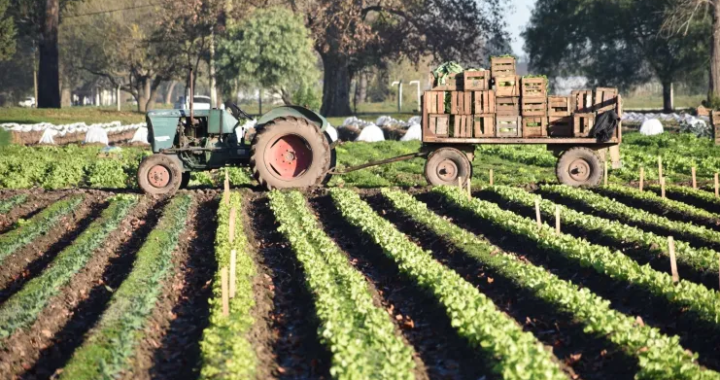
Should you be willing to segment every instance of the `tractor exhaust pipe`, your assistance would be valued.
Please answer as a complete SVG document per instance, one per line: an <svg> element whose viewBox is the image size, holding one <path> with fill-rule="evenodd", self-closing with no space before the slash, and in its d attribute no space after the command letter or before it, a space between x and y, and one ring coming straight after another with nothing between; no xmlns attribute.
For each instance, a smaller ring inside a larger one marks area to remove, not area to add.
<svg viewBox="0 0 720 380"><path fill-rule="evenodd" d="M194 111L194 76L193 69L194 68L190 67L189 71L190 91L190 95L189 93L190 98L189 102L190 112L190 122L191 126L195 126Z"/></svg>

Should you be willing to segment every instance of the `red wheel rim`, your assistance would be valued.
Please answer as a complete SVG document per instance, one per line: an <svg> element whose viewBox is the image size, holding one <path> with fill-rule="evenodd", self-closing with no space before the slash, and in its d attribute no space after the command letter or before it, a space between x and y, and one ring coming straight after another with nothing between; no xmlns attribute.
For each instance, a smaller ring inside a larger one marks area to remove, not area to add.
<svg viewBox="0 0 720 380"><path fill-rule="evenodd" d="M147 176L149 184L156 188L163 188L169 185L171 179L171 175L169 171L165 166L161 165L154 165L149 171Z"/></svg>
<svg viewBox="0 0 720 380"><path fill-rule="evenodd" d="M285 180L291 180L300 177L309 169L312 164L312 151L305 139L296 135L285 135L276 139L265 154L266 161L268 168L273 173L279 178Z"/></svg>

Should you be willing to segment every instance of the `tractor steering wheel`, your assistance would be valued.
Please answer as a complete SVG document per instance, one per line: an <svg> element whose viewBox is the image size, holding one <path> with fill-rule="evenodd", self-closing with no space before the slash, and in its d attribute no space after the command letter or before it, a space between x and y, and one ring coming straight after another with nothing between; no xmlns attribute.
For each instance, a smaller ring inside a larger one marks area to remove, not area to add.
<svg viewBox="0 0 720 380"><path fill-rule="evenodd" d="M227 102L225 107L230 109L232 114L237 118L241 118L249 120L253 118L237 106L235 103Z"/></svg>

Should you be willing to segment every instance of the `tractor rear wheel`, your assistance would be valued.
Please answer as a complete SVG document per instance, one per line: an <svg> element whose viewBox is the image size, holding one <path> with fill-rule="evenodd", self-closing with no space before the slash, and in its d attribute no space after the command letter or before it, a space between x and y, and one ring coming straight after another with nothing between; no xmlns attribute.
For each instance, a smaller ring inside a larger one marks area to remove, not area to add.
<svg viewBox="0 0 720 380"><path fill-rule="evenodd" d="M179 166L174 161L162 154L157 154L144 158L138 169L138 183L141 189L146 193L152 195L172 195L178 191L181 185L182 179L182 172Z"/></svg>
<svg viewBox="0 0 720 380"><path fill-rule="evenodd" d="M454 148L445 147L436 150L431 153L428 158L425 167L425 177L430 184L436 186L448 185L450 186L457 185L459 177L466 180L472 177L472 166L470 161L466 154L459 150Z"/></svg>
<svg viewBox="0 0 720 380"><path fill-rule="evenodd" d="M252 144L251 165L255 177L261 185L270 190L274 189L295 188L304 189L321 185L331 165L332 153L327 139L320 129L305 119L288 117L277 119L267 124L258 131Z"/></svg>
<svg viewBox="0 0 720 380"><path fill-rule="evenodd" d="M586 186L593 187L599 185L603 175L603 169L600 160L593 150L583 147L577 147L565 151L559 158L556 168L556 174L560 183L575 187Z"/></svg>

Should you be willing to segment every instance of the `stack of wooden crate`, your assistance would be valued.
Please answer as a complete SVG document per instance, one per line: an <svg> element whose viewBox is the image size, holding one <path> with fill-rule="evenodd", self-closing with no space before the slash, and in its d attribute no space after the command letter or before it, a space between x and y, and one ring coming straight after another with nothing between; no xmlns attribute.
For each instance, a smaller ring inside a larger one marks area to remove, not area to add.
<svg viewBox="0 0 720 380"><path fill-rule="evenodd" d="M447 76L442 83L433 82L433 90L425 92L423 110L423 123L424 135L431 140L435 138L588 138L598 114L614 109L621 118L621 102L616 88L598 88L594 91L588 90L575 91L569 96L549 96L547 77L527 77L521 78L517 75L515 58L510 57L493 57L490 70L471 70Z"/></svg>
<svg viewBox="0 0 720 380"><path fill-rule="evenodd" d="M716 145L720 145L720 111L714 111L714 110L709 112L710 114L710 119L712 126L713 137Z"/></svg>

